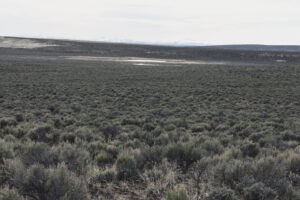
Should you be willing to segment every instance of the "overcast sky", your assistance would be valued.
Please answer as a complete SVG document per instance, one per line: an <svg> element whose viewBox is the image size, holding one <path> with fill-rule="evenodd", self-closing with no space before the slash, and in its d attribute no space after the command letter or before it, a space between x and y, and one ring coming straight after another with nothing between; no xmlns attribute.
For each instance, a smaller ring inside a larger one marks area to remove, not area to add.
<svg viewBox="0 0 300 200"><path fill-rule="evenodd" d="M300 45L300 0L176 0L0 0L0 35L13 36L63 38L89 40L124 41L129 40L147 42L179 42L184 43L191 42L207 44L289 44Z"/></svg>

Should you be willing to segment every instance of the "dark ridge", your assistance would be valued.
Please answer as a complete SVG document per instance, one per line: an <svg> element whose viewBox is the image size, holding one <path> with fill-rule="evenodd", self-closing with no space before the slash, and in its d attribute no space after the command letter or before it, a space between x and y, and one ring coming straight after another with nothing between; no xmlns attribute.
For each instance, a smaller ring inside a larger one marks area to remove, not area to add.
<svg viewBox="0 0 300 200"><path fill-rule="evenodd" d="M149 45L100 42L80 41L45 39L33 39L29 38L34 41L58 45L57 46L53 46L31 49L0 48L0 56L11 55L24 55L47 56L97 56L101 57L105 56L114 57L133 57L181 59L209 61L234 62L241 62L265 64L268 63L300 63L300 52L294 51L275 51L275 47L274 48L267 46L263 46L249 45L233 46L235 45L223 46L193 47L182 47ZM281 46L282 50L287 49L287 46ZM276 46L279 50L280 46ZM294 49L297 49L295 45Z"/></svg>
<svg viewBox="0 0 300 200"><path fill-rule="evenodd" d="M269 51L288 52L300 52L300 46L298 45L260 45L252 44L248 44L246 45L224 45L206 46L209 48L221 49L236 50L241 50L258 51Z"/></svg>

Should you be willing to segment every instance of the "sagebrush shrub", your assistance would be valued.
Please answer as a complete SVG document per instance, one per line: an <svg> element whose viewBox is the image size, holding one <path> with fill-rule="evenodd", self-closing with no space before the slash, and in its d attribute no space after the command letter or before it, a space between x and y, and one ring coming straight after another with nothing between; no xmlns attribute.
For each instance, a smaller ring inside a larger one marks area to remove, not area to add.
<svg viewBox="0 0 300 200"><path fill-rule="evenodd" d="M69 144L65 144L59 148L59 157L60 161L66 163L66 166L67 164L69 170L73 171L79 174L81 174L85 173L87 169L86 168L87 165L90 161L90 156L89 152L82 148Z"/></svg>
<svg viewBox="0 0 300 200"><path fill-rule="evenodd" d="M169 161L173 161L177 162L177 164L185 170L195 162L201 159L202 157L202 150L192 144L188 144L178 143L177 144L173 144L166 147L165 151L165 155L168 159Z"/></svg>
<svg viewBox="0 0 300 200"><path fill-rule="evenodd" d="M119 125L106 125L108 126L104 126L100 128L100 130L103 134L105 138L106 141L112 140L119 134L120 134L121 129L120 129Z"/></svg>
<svg viewBox="0 0 300 200"><path fill-rule="evenodd" d="M101 151L95 158L96 162L99 167L103 167L108 164L113 164L115 159L114 158L111 154L105 151Z"/></svg>
<svg viewBox="0 0 300 200"><path fill-rule="evenodd" d="M176 119L174 122L174 124L178 127L184 128L187 129L188 127L188 122L184 119Z"/></svg>
<svg viewBox="0 0 300 200"><path fill-rule="evenodd" d="M0 165L2 160L3 162L3 159L12 158L13 158L14 154L14 152L12 150L12 143L8 143L5 141L1 139L0 140Z"/></svg>
<svg viewBox="0 0 300 200"><path fill-rule="evenodd" d="M46 186L48 190L47 193L47 199L51 200L54 199L78 200L88 200L89 198L88 191L85 183L67 170L67 168L63 166L59 166L59 167L55 169L49 170L50 175Z"/></svg>
<svg viewBox="0 0 300 200"><path fill-rule="evenodd" d="M9 117L3 117L5 118L0 118L0 129L5 128L7 126L13 126L17 125L17 123L16 119Z"/></svg>
<svg viewBox="0 0 300 200"><path fill-rule="evenodd" d="M126 119L123 119L121 125L130 125L141 126L143 124L140 120L128 118L124 118Z"/></svg>
<svg viewBox="0 0 300 200"><path fill-rule="evenodd" d="M211 128L211 126L209 124L205 123L199 123L199 124L192 126L191 129L193 133L200 132L202 132L206 130L210 130Z"/></svg>
<svg viewBox="0 0 300 200"><path fill-rule="evenodd" d="M192 167L189 172L194 184L195 185L199 193L200 191L198 190L200 190L202 183L208 181L207 178L208 173L211 166L214 166L216 161L211 158L207 158L205 157L203 158L192 165Z"/></svg>
<svg viewBox="0 0 300 200"><path fill-rule="evenodd" d="M107 169L103 171L96 176L95 179L96 182L105 183L114 182L112 181L116 180L117 174L115 170L116 169Z"/></svg>
<svg viewBox="0 0 300 200"><path fill-rule="evenodd" d="M281 187L284 182L286 182L287 172L286 166L282 163L280 163L277 159L270 157L266 157L268 158L263 158L258 161L255 165L255 171L254 176L257 181L260 182L264 183L266 186L277 190Z"/></svg>
<svg viewBox="0 0 300 200"><path fill-rule="evenodd" d="M245 143L247 144L243 144L240 149L241 149L242 152L244 157L248 156L251 157L256 157L258 154L260 150L259 147L259 145L254 143Z"/></svg>
<svg viewBox="0 0 300 200"><path fill-rule="evenodd" d="M25 200L25 198L19 194L17 190L14 188L5 187L0 189L0 200Z"/></svg>
<svg viewBox="0 0 300 200"><path fill-rule="evenodd" d="M60 111L59 105L50 105L47 107L49 111L53 114L58 114Z"/></svg>
<svg viewBox="0 0 300 200"><path fill-rule="evenodd" d="M257 200L261 199L266 200L274 200L278 199L278 197L275 191L270 188L265 186L263 183L259 182L260 183L256 183L249 187L247 187L245 188L243 194L244 192L244 199L247 200Z"/></svg>
<svg viewBox="0 0 300 200"><path fill-rule="evenodd" d="M145 123L143 126L143 130L147 131L148 132L153 131L154 130L156 126L154 124L150 123Z"/></svg>
<svg viewBox="0 0 300 200"><path fill-rule="evenodd" d="M154 139L156 140L154 140L155 145L159 145L164 146L169 144L169 139L168 134L162 134L158 137Z"/></svg>
<svg viewBox="0 0 300 200"><path fill-rule="evenodd" d="M13 170L14 175L12 181L13 186L18 189L19 193L30 198L36 199L51 200L55 199L76 200L81 200L88 199L88 195L86 186L83 181L82 181L69 172L64 166L60 166L57 168L51 169L47 169L42 166L36 165L32 165L29 169L25 169L20 166L14 166L17 167Z"/></svg>
<svg viewBox="0 0 300 200"><path fill-rule="evenodd" d="M135 160L131 157L126 155L123 155L119 156L116 162L117 175L118 179L123 180L125 180L136 179L138 175L137 171L136 164Z"/></svg>
<svg viewBox="0 0 300 200"><path fill-rule="evenodd" d="M290 170L294 173L298 175L300 175L300 155L291 159L290 168Z"/></svg>
<svg viewBox="0 0 300 200"><path fill-rule="evenodd" d="M282 134L282 139L286 141L295 141L300 142L300 135L294 132L290 131L284 131Z"/></svg>
<svg viewBox="0 0 300 200"><path fill-rule="evenodd" d="M29 135L30 139L37 142L46 142L46 144L49 140L50 139L46 136L51 133L52 129L53 128L49 125L40 125L40 126L33 128L35 129L30 130Z"/></svg>
<svg viewBox="0 0 300 200"><path fill-rule="evenodd" d="M255 174L252 164L249 162L245 162L238 160L232 160L228 161L225 161L221 162L214 167L213 170L214 182L215 182L220 185L224 184L232 189L238 189L253 183L254 182L253 177L254 172Z"/></svg>
<svg viewBox="0 0 300 200"><path fill-rule="evenodd" d="M160 163L163 157L162 152L162 148L158 146L152 146L154 147L143 148L137 153L134 156L136 163L137 168L142 170L142 169L146 168L150 168L159 163Z"/></svg>
<svg viewBox="0 0 300 200"><path fill-rule="evenodd" d="M254 142L258 142L260 139L264 137L264 134L259 132L260 133L252 133L249 138L250 138L250 140Z"/></svg>
<svg viewBox="0 0 300 200"><path fill-rule="evenodd" d="M67 142L73 144L75 142L76 138L76 137L75 133L65 133L61 135L61 139L63 142Z"/></svg>
<svg viewBox="0 0 300 200"><path fill-rule="evenodd" d="M24 151L22 156L21 159L23 163L27 166L29 166L35 164L40 164L45 166L56 165L58 162L58 153L48 145L44 143L34 143L32 144L28 144L24 147Z"/></svg>
<svg viewBox="0 0 300 200"><path fill-rule="evenodd" d="M117 146L113 145L107 145L105 148L105 150L115 158L117 158L118 155L120 150L119 149Z"/></svg>
<svg viewBox="0 0 300 200"><path fill-rule="evenodd" d="M93 140L95 136L95 135L91 129L87 127L79 127L79 128L75 130L75 133L76 137L80 138L82 140L89 142L93 141Z"/></svg>
<svg viewBox="0 0 300 200"><path fill-rule="evenodd" d="M17 140L14 135L8 134L7 136L6 134L4 138L5 142L11 143L15 143Z"/></svg>
<svg viewBox="0 0 300 200"><path fill-rule="evenodd" d="M205 199L206 200L238 200L237 196L236 196L232 190L225 188L216 188L212 191L211 191Z"/></svg>
<svg viewBox="0 0 300 200"><path fill-rule="evenodd" d="M17 122L23 122L25 119L23 114L21 113L19 113L15 115L15 118Z"/></svg>
<svg viewBox="0 0 300 200"><path fill-rule="evenodd" d="M182 189L183 190L173 191L169 191L167 194L167 200L189 200L189 198L186 191Z"/></svg>
<svg viewBox="0 0 300 200"><path fill-rule="evenodd" d="M208 153L206 154L211 155L220 154L224 152L224 148L223 146L218 140L214 139L209 139L211 140L206 140L205 142L201 144L202 149L203 149Z"/></svg>

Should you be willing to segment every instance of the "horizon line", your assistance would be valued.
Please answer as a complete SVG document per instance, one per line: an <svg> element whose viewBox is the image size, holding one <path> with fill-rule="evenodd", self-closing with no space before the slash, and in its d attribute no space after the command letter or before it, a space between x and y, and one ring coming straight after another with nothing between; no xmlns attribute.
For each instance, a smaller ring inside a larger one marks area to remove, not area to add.
<svg viewBox="0 0 300 200"><path fill-rule="evenodd" d="M296 44L287 44L289 45L281 44L270 44L250 43L246 43L230 44L224 43L226 44L210 44L195 42L185 42L175 41L171 42L149 41L145 41L121 39L113 40L115 39L91 40L85 39L71 38L40 36L31 36L9 35L0 35L0 37L7 38L31 39L53 40L66 41L82 42L97 43L106 43L123 44L142 45L161 46L182 47L210 47L231 46L289 46L291 47L296 46L300 46L300 45Z"/></svg>

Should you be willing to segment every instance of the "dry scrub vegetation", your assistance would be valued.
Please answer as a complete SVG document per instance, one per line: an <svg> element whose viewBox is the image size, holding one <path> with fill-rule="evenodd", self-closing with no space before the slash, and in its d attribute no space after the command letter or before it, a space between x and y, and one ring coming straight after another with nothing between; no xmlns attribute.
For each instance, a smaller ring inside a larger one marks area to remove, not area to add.
<svg viewBox="0 0 300 200"><path fill-rule="evenodd" d="M295 200L300 198L300 67L291 65L283 66L229 66L213 65L165 66L135 66L130 63L103 62L95 63L73 63L33 63L29 64L11 63L0 63L0 199L7 200L19 199L48 200L120 199L213 200Z"/></svg>

